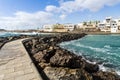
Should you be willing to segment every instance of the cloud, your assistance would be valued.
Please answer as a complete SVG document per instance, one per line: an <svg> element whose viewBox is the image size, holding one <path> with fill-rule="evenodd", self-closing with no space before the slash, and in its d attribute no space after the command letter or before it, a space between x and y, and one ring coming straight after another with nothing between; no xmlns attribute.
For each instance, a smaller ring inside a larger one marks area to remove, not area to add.
<svg viewBox="0 0 120 80"><path fill-rule="evenodd" d="M58 10L58 8L57 7L52 5L49 5L44 9L48 12L57 12Z"/></svg>
<svg viewBox="0 0 120 80"><path fill-rule="evenodd" d="M69 0L71 1L67 0L69 1L59 0L60 2L59 7L55 6L50 7L52 8L51 11L56 11L56 10L61 12L62 13L70 13L78 11L82 11L86 9L90 10L91 11L97 11L104 7L105 6L112 6L116 4L120 3L120 0L115 0L117 1L111 0ZM49 7L50 8L49 4L46 8Z"/></svg>
<svg viewBox="0 0 120 80"><path fill-rule="evenodd" d="M13 14L15 15L11 17L0 17L0 28L15 29L30 29L34 28L41 27L41 25L45 24L54 23L60 20L64 20L67 16L68 15L72 13L87 10L85 9L92 11L97 11L105 7L106 6L113 6L119 3L120 3L120 0L114 0L116 1L112 0L58 0L59 4L58 6L52 5L47 5L44 10L45 11L39 11L32 13L25 12L23 11L19 11Z"/></svg>
<svg viewBox="0 0 120 80"><path fill-rule="evenodd" d="M61 20L64 20L65 19L67 15L63 14L59 16Z"/></svg>
<svg viewBox="0 0 120 80"><path fill-rule="evenodd" d="M53 15L52 13L47 12L43 11L39 11L34 13L30 13L19 11L20 12L16 12L13 17L0 17L0 28L15 29L30 29L40 27L44 24L50 23L54 22Z"/></svg>
<svg viewBox="0 0 120 80"><path fill-rule="evenodd" d="M81 8L88 9L91 11L97 11L106 6L112 6L118 3L120 3L120 0L115 0L117 1L111 0L85 0L81 6L83 7Z"/></svg>
<svg viewBox="0 0 120 80"><path fill-rule="evenodd" d="M51 12L55 15L59 15L59 18L62 20L64 20L67 16L68 15L72 13L78 12L82 11L87 10L94 12L96 12L105 7L106 6L113 6L120 3L120 0L115 0L117 1L111 0L58 0L59 4L58 6L52 5L50 5L46 6L45 11L50 12Z"/></svg>

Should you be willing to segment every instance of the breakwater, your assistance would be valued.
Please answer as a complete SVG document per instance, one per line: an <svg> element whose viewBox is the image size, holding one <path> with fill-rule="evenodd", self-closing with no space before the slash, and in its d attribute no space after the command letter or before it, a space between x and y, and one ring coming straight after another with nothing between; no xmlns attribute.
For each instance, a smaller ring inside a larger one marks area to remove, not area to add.
<svg viewBox="0 0 120 80"><path fill-rule="evenodd" d="M34 38L24 41L23 42L23 43L29 54L33 60L35 64L38 69L38 70L42 76L44 80L118 80L120 79L118 75L116 73L112 72L104 72L100 70L99 71L99 66L97 64L93 64L88 62L81 56L79 56L75 54L74 53L62 48L58 45L59 43L67 41L74 40L84 37L87 34L61 34L57 35L53 35L44 37L38 37Z"/></svg>

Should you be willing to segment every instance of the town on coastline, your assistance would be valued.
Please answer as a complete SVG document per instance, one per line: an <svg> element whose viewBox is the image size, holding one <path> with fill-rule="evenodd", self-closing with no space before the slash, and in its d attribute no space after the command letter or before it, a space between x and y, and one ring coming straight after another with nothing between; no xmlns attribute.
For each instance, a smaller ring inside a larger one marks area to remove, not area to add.
<svg viewBox="0 0 120 80"><path fill-rule="evenodd" d="M106 32L111 33L120 33L120 19L114 19L111 17L106 17L106 19L102 21L89 21L83 22L76 24L70 24L72 23L64 24L52 24L44 25L43 27L43 31L46 32L71 32L69 31L75 32L73 31L78 32L104 32L108 33Z"/></svg>
<svg viewBox="0 0 120 80"><path fill-rule="evenodd" d="M88 33L93 34L102 34L100 33L105 34L112 34L116 33L114 34L118 33L119 35L120 31L120 18L116 19L115 19L111 17L106 17L105 20L101 21L91 21L93 20L89 21L85 21L80 23L74 24L70 23L62 24L57 23L55 24L45 24L41 27L43 28L39 28L39 27L36 29L16 30L8 30L0 29L0 32L3 32L1 31L6 32L33 32L37 33L35 32L39 33L37 32L44 33L60 33L60 32L64 33L69 32L74 33L78 32L76 33L85 33L90 34Z"/></svg>
<svg viewBox="0 0 120 80"><path fill-rule="evenodd" d="M61 47L59 44L63 42L79 39L87 35L86 33L88 32L92 32L95 34L97 33L95 32L112 33L120 33L120 20L118 19L112 19L111 17L107 17L103 22L97 21L92 21L80 23L76 25L74 24L57 24L43 25L43 29L19 30L14 30L10 32L28 32L33 33L31 32L39 33L37 32L53 33L57 33L63 32L63 34L49 35L23 35L15 36L1 37L0 40L0 47L1 51L0 52L1 56L0 63L4 65L0 65L0 80L13 80L11 79L18 80L16 79L22 80L20 79L27 80L120 80L120 77L118 72L117 72L113 69L107 70L106 68L106 71L102 70L100 66L101 66L102 62L92 62L88 59L81 55L79 55L74 52L73 52ZM8 30L0 29L0 31L6 32L11 30ZM75 32L80 32L80 34L72 34ZM9 60L9 62L8 62L4 60ZM72 32L70 33L65 33L67 32Z"/></svg>

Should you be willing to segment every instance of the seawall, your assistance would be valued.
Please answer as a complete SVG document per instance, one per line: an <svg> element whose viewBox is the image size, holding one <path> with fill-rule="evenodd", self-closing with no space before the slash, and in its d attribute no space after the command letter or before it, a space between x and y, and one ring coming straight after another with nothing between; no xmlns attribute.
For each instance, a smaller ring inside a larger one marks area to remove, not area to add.
<svg viewBox="0 0 120 80"><path fill-rule="evenodd" d="M29 40L23 41L23 43L25 47L35 64L40 74L44 80L120 80L119 76L116 74L112 72L104 72L99 70L99 66L97 64L93 64L89 63L80 56L77 55L67 50L62 48L57 45L58 44L62 42L67 41L78 39L83 37L87 34L82 33L80 34L64 34L54 35L43 37L39 37L33 38Z"/></svg>

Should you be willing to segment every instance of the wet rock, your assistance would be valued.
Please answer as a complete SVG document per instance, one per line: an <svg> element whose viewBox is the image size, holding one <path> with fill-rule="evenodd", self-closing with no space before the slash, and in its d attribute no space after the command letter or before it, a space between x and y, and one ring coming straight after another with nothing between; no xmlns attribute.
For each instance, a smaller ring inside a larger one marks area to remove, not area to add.
<svg viewBox="0 0 120 80"><path fill-rule="evenodd" d="M9 41L13 40L13 37L8 37L8 39Z"/></svg>
<svg viewBox="0 0 120 80"><path fill-rule="evenodd" d="M92 73L99 71L99 66L97 64L93 64L86 62L85 64L85 68L84 68L87 72Z"/></svg>

